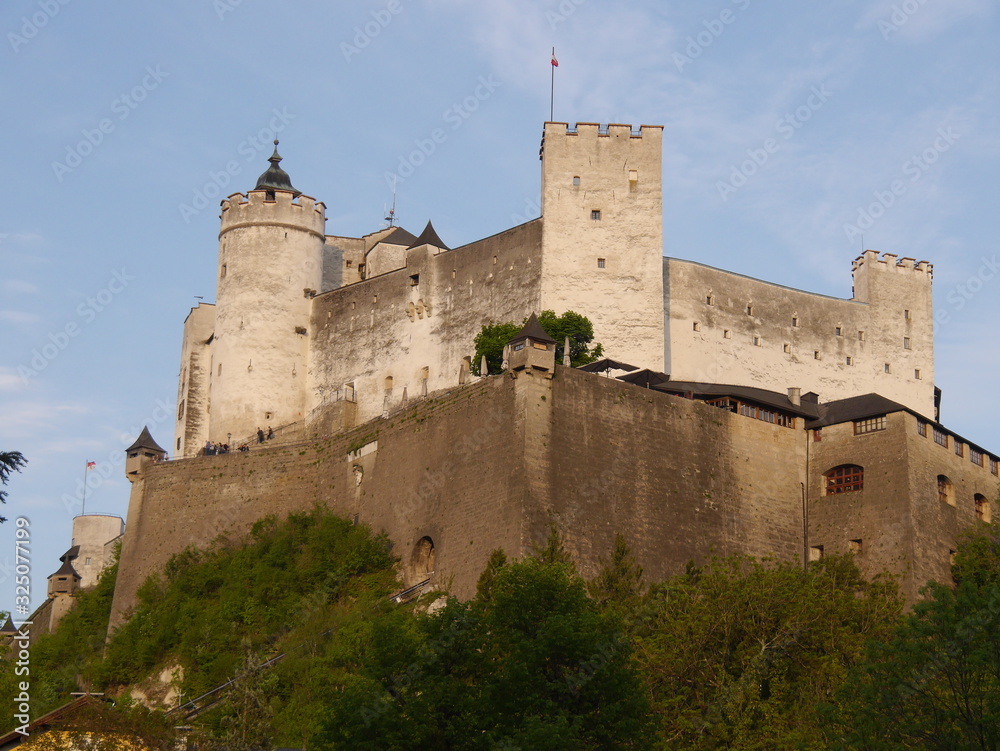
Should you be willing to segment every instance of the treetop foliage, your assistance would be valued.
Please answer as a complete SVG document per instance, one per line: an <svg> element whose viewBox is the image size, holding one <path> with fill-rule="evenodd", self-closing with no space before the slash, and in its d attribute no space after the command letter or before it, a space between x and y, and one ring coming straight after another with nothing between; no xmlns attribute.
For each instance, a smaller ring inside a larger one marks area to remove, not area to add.
<svg viewBox="0 0 1000 751"><path fill-rule="evenodd" d="M570 339L571 366L578 367L594 361L603 356L603 346L599 343L591 345L594 335L592 324L588 318L569 310L558 317L553 310L544 310L538 317L539 322L545 332L556 341L556 362L562 362L566 336ZM486 355L489 372L496 375L502 371L504 346L527 324L527 316L520 324L513 322L492 322L483 326L480 332L474 339L475 353L471 366L472 374L479 376L482 356Z"/></svg>

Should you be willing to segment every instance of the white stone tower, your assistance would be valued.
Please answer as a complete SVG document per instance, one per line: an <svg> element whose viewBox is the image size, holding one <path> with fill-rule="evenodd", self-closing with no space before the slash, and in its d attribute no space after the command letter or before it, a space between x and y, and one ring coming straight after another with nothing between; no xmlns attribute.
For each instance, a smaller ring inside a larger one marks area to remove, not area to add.
<svg viewBox="0 0 1000 751"><path fill-rule="evenodd" d="M311 300L321 287L322 251L325 240L325 205L295 189L280 164L276 140L271 165L248 194L232 194L222 204L217 293L211 361L208 440L237 444L251 439L258 428L279 427L304 419Z"/></svg>
<svg viewBox="0 0 1000 751"><path fill-rule="evenodd" d="M560 314L570 309L589 317L594 326L595 340L601 342L610 357L659 371L664 364L662 185L662 126L643 126L635 132L630 125L579 123L572 129L566 123L546 122L542 144L542 187L543 249L541 293L542 307Z"/></svg>

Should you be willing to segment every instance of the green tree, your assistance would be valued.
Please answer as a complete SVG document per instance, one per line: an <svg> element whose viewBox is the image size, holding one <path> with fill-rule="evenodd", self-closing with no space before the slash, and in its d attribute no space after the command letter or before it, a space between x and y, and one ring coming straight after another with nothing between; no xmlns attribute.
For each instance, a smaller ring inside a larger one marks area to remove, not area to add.
<svg viewBox="0 0 1000 751"><path fill-rule="evenodd" d="M870 644L864 662L854 670L840 694L841 709L829 711L835 719L828 727L836 748L881 750L907 748L954 750L1000 748L1000 568L997 554L1000 541L995 532L968 538L960 545L954 568L957 585L953 587L931 581L922 591L924 599L915 606L890 639Z"/></svg>
<svg viewBox="0 0 1000 751"><path fill-rule="evenodd" d="M556 340L556 361L562 364L566 337L570 339L570 366L577 367L584 365L603 357L603 346L599 343L591 345L594 337L593 325L588 318L573 311L568 311L558 317L553 310L545 310L539 316L539 322L548 335Z"/></svg>
<svg viewBox="0 0 1000 751"><path fill-rule="evenodd" d="M553 310L545 310L538 317L539 322L545 332L556 341L556 361L561 364L566 336L570 339L571 366L576 367L595 361L604 355L602 344L592 344L594 335L592 324L588 318L572 311L568 311L558 317ZM527 324L527 316L520 324L513 322L492 322L484 326L474 339L475 353L471 366L472 374L479 376L482 356L486 356L490 374L499 374L502 370L504 346Z"/></svg>
<svg viewBox="0 0 1000 751"><path fill-rule="evenodd" d="M643 571L632 555L630 547L622 534L617 532L611 556L608 561L604 561L603 557L599 559L602 566L597 577L587 585L591 596L598 604L630 610L635 607L644 590Z"/></svg>
<svg viewBox="0 0 1000 751"><path fill-rule="evenodd" d="M332 692L327 720L309 748L391 750L432 748L461 750L514 749L560 750L645 748L648 709L629 645L616 618L601 613L587 596L585 584L570 564L528 559L494 568L488 594L464 603L452 600L438 613L409 620L419 626L415 632L401 622L360 645L359 651L345 657L345 664L358 663L359 670L344 678L342 689Z"/></svg>
<svg viewBox="0 0 1000 751"><path fill-rule="evenodd" d="M481 361L484 354L486 356L489 373L496 374L502 373L503 351L505 346L524 326L511 322L492 322L483 326L480 332L474 339L475 353L471 365L471 372L477 376L483 375L481 371Z"/></svg>
<svg viewBox="0 0 1000 751"><path fill-rule="evenodd" d="M0 486L6 486L9 481L11 473L15 471L19 472L28 462L19 451L8 451L6 452L0 452ZM0 489L0 503L6 503L7 495L7 491ZM0 516L0 523L6 522L6 517Z"/></svg>
<svg viewBox="0 0 1000 751"><path fill-rule="evenodd" d="M851 666L861 658L865 640L886 636L897 621L902 606L893 582L865 582L851 558L830 556L804 570L796 564L738 556L719 560L652 587L646 598L643 622L636 626L637 647L659 724L661 749L826 749L816 704L833 698Z"/></svg>
<svg viewBox="0 0 1000 751"><path fill-rule="evenodd" d="M535 547L533 557L543 563L552 564L569 564L571 559L563 544L563 540L555 524L551 524L549 533L544 544Z"/></svg>

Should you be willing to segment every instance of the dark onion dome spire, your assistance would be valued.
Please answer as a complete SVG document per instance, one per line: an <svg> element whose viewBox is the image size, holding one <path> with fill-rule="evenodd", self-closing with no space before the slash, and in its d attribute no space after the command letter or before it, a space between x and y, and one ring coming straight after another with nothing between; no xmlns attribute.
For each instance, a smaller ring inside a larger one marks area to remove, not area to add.
<svg viewBox="0 0 1000 751"><path fill-rule="evenodd" d="M293 193L293 197L297 197L303 194L291 185L289 176L279 165L282 159L278 153L277 147L279 142L275 138L274 143L275 147L274 152L269 159L271 165L258 179L256 186L253 190L285 191Z"/></svg>

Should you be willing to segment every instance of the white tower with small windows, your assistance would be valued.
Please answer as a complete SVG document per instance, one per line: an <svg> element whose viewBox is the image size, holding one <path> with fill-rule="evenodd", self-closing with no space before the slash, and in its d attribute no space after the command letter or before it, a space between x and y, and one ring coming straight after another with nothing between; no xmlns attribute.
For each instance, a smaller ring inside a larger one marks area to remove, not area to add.
<svg viewBox="0 0 1000 751"><path fill-rule="evenodd" d="M293 188L287 173L281 169L276 140L271 165L248 194L232 194L222 204L217 295L211 350L208 440L218 443L241 442L251 439L258 430L300 422L304 419L311 299L321 288L323 247L325 242L325 205Z"/></svg>
<svg viewBox="0 0 1000 751"><path fill-rule="evenodd" d="M631 125L579 123L572 129L566 123L546 122L541 152L543 240L541 295L542 308L561 313L571 309L588 317L594 325L595 341L603 343L608 356L659 371L664 362L662 186L662 126L643 126L636 132Z"/></svg>

